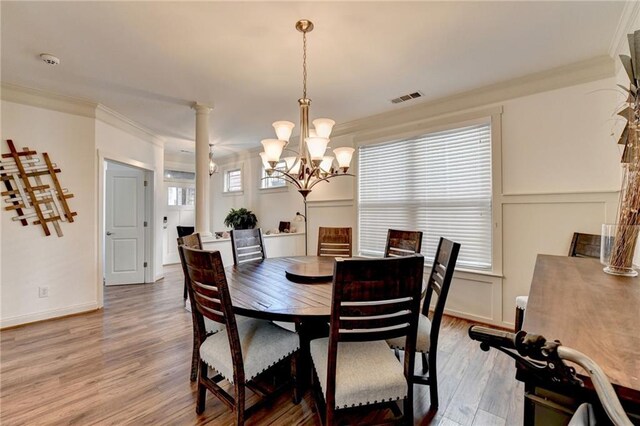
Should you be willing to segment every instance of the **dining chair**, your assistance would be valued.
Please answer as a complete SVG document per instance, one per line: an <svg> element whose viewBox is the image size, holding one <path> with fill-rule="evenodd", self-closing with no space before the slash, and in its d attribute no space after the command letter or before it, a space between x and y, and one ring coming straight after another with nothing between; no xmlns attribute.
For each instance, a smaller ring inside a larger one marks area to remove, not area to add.
<svg viewBox="0 0 640 426"><path fill-rule="evenodd" d="M601 235L574 232L568 254L569 257L600 258L601 244ZM521 330L524 321L524 317L528 300L528 296L516 296L516 310L514 327L516 332Z"/></svg>
<svg viewBox="0 0 640 426"><path fill-rule="evenodd" d="M389 229L388 231L385 249L384 253L384 257L394 257L410 255L416 253L420 253L422 241L423 233L422 231L408 231Z"/></svg>
<svg viewBox="0 0 640 426"><path fill-rule="evenodd" d="M319 227L318 236L317 256L342 257L352 257L352 227Z"/></svg>
<svg viewBox="0 0 640 426"><path fill-rule="evenodd" d="M439 333L443 314L461 244L450 241L444 238L440 238L437 248L432 268L428 279L426 293L421 312L419 316L417 338L415 350L421 354L422 364L422 375L412 374L411 381L415 383L428 385L430 389L431 408L436 409L438 405L437 368L436 364ZM394 338L386 341L393 350L405 350L405 356L410 349L404 338ZM437 298L431 319L429 315L431 303L434 298Z"/></svg>
<svg viewBox="0 0 640 426"><path fill-rule="evenodd" d="M239 265L248 262L265 259L267 257L264 247L262 232L260 228L254 228L256 229L237 230L233 230L230 232L234 263L234 264Z"/></svg>
<svg viewBox="0 0 640 426"><path fill-rule="evenodd" d="M192 235L195 231L195 227L191 226L177 226L177 233L178 237L184 237L190 235Z"/></svg>
<svg viewBox="0 0 640 426"><path fill-rule="evenodd" d="M332 304L329 337L311 340L310 351L315 373L316 403L322 421L330 425L336 423L336 416L353 407L378 408L391 408L397 421L401 420L413 425L413 389L410 377L413 373L415 361L415 346L424 264L424 258L420 255L389 259L336 259L333 283ZM406 339L409 356L401 363L388 348L385 339L396 338ZM402 416L397 403L401 399L404 403L404 416Z"/></svg>
<svg viewBox="0 0 640 426"><path fill-rule="evenodd" d="M195 381L197 377L197 371L200 358L199 357L199 333L197 329L198 325L195 316L195 308L194 299L190 292L189 279L187 267L180 249L181 246L198 249L202 249L202 245L201 238L199 233L195 233L177 239L178 246L178 250L185 279L185 298L188 293L191 308L193 327L193 340L192 359L190 377L190 381ZM212 334L221 330L219 324L212 321L207 318L204 321L206 335Z"/></svg>
<svg viewBox="0 0 640 426"><path fill-rule="evenodd" d="M291 361L292 376L295 384L295 374L299 348L299 339L297 335L277 327L267 321L250 318L237 321L234 313L220 251L209 252L181 246L190 279L189 283L196 307L195 313L200 337L198 379L196 402L196 414L204 413L207 389L235 412L235 425L241 425L260 406L271 401L284 386L280 386L271 393L256 383L256 379L269 369L287 360ZM224 326L226 333L222 332L207 336L203 331L205 317ZM251 406L246 408L245 397L248 388L261 399ZM225 391L220 385L225 378L233 387L233 395ZM299 399L298 385L293 385L293 400L297 403ZM209 367L216 371L209 378Z"/></svg>

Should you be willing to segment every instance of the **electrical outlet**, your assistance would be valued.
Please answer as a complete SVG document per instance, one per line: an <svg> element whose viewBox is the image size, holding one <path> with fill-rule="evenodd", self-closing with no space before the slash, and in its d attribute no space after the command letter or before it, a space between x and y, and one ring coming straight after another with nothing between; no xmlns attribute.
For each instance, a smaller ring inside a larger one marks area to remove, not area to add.
<svg viewBox="0 0 640 426"><path fill-rule="evenodd" d="M45 287L47 286L43 287L39 287L39 298L45 298L49 297L49 287Z"/></svg>

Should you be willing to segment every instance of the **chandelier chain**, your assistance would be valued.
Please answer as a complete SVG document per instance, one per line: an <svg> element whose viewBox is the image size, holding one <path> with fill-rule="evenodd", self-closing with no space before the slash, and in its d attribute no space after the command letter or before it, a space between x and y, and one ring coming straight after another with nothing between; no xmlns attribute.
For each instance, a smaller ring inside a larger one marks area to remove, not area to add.
<svg viewBox="0 0 640 426"><path fill-rule="evenodd" d="M303 99L307 99L307 72L306 61L307 55L306 32L303 32Z"/></svg>

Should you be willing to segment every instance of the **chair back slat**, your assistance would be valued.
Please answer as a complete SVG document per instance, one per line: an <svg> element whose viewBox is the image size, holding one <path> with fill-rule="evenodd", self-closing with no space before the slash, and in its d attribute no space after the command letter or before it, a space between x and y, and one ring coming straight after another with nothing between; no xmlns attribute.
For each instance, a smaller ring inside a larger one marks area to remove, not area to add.
<svg viewBox="0 0 640 426"><path fill-rule="evenodd" d="M580 257L599 258L601 249L601 236L599 235L580 233L574 233L573 236L568 256L573 257Z"/></svg>
<svg viewBox="0 0 640 426"><path fill-rule="evenodd" d="M244 382L244 368L238 331L221 255L219 251L210 252L191 248L184 246L179 246L186 265L189 276L189 282L194 300L196 317L200 326L200 343L206 339L203 317L225 325L229 341L234 369L234 383Z"/></svg>
<svg viewBox="0 0 640 426"><path fill-rule="evenodd" d="M440 238L431 272L427 284L427 289L422 311L425 316L429 316L429 310L434 294L437 299L431 320L430 345L432 349L437 347L440 326L445 306L452 280L460 248L460 244L443 238Z"/></svg>
<svg viewBox="0 0 640 426"><path fill-rule="evenodd" d="M325 227L319 227L318 238L317 256L346 257L352 257L352 228L348 227L341 228Z"/></svg>
<svg viewBox="0 0 640 426"><path fill-rule="evenodd" d="M234 264L237 265L248 262L262 260L266 258L266 254L264 248L264 244L261 229L257 228L258 229L236 230L232 230L230 234L231 236L232 248L234 260Z"/></svg>
<svg viewBox="0 0 640 426"><path fill-rule="evenodd" d="M183 237L191 235L195 232L195 228L192 226L177 226L177 233L178 237Z"/></svg>
<svg viewBox="0 0 640 426"><path fill-rule="evenodd" d="M413 254L420 253L421 249L423 233L420 231L406 231L389 229L388 232L385 250L384 257L397 257L408 256Z"/></svg>

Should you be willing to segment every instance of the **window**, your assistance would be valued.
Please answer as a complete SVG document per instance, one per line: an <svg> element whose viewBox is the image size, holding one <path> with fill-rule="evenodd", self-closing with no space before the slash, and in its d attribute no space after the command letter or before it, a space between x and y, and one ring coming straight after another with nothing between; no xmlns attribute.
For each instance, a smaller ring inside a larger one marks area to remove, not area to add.
<svg viewBox="0 0 640 426"><path fill-rule="evenodd" d="M261 189L278 188L286 186L286 181L283 179L273 177L269 177L263 166L261 176L262 177L260 187ZM281 160L275 167L276 170L281 170L286 171L286 164L284 160ZM272 176L278 176L282 174L275 172Z"/></svg>
<svg viewBox="0 0 640 426"><path fill-rule="evenodd" d="M462 243L458 266L474 269L492 269L492 197L491 174L491 125L487 123L428 134L409 139L359 147L359 248L362 255L382 255L385 245L387 230L391 228L424 231L424 236L422 253L427 257L433 258L440 236Z"/></svg>
<svg viewBox="0 0 640 426"><path fill-rule="evenodd" d="M168 186L168 205L171 206L195 205L195 188L191 187L184 187Z"/></svg>
<svg viewBox="0 0 640 426"><path fill-rule="evenodd" d="M242 169L238 168L237 169L233 169L225 171L224 176L224 193L231 192L242 192Z"/></svg>
<svg viewBox="0 0 640 426"><path fill-rule="evenodd" d="M165 170L164 175L165 180L188 180L192 181L195 180L195 173L193 172L188 172L173 170Z"/></svg>

